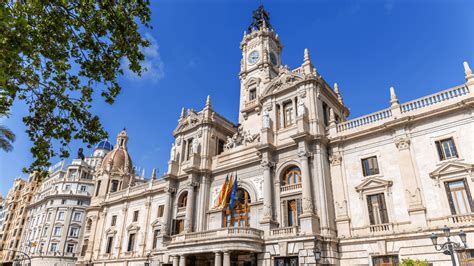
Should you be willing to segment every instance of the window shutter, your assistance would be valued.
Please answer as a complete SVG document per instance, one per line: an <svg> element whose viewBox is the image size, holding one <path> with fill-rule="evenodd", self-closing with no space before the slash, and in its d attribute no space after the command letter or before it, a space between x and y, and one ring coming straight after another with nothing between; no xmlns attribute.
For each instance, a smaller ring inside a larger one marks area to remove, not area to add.
<svg viewBox="0 0 474 266"><path fill-rule="evenodd" d="M442 149L440 141L437 141L435 142L439 157L440 160L444 160L443 152Z"/></svg>
<svg viewBox="0 0 474 266"><path fill-rule="evenodd" d="M452 215L455 215L456 213L456 211L452 197L451 191L449 187L449 182L445 182L445 187L447 195L447 196L449 203Z"/></svg>
<svg viewBox="0 0 474 266"><path fill-rule="evenodd" d="M469 203L469 205L471 212L474 212L473 200L472 199L470 191L465 179L463 179L464 188L466 192Z"/></svg>
<svg viewBox="0 0 474 266"><path fill-rule="evenodd" d="M367 196L367 200L369 216L370 223L371 225L375 224L372 205L371 198L371 196Z"/></svg>
<svg viewBox="0 0 474 266"><path fill-rule="evenodd" d="M380 206L382 219L382 223L388 223L388 215L386 206L385 201L384 195L383 193L378 195L378 199Z"/></svg>
<svg viewBox="0 0 474 266"><path fill-rule="evenodd" d="M285 227L288 226L289 226L288 219L288 202L289 201L285 200L284 199L282 209L283 219L283 223Z"/></svg>
<svg viewBox="0 0 474 266"><path fill-rule="evenodd" d="M452 157L456 157L457 158L458 156L457 151L453 138L450 138L449 140L449 144L451 149Z"/></svg>

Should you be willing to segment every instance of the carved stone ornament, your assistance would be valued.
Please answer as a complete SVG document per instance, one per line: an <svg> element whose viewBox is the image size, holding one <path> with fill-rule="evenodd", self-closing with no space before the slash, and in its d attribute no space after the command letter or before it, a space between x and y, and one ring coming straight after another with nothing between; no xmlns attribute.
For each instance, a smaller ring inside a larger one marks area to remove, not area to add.
<svg viewBox="0 0 474 266"><path fill-rule="evenodd" d="M306 158L310 157L311 154L303 149L299 149L297 154L298 156L299 157L303 159Z"/></svg>
<svg viewBox="0 0 474 266"><path fill-rule="evenodd" d="M202 116L203 115L198 113L193 109L188 109L187 114L185 118L180 120L176 129L175 128L175 132L179 132L193 127L201 122L203 118Z"/></svg>
<svg viewBox="0 0 474 266"><path fill-rule="evenodd" d="M339 153L335 153L330 156L330 164L333 165L340 165L342 161L342 157Z"/></svg>
<svg viewBox="0 0 474 266"><path fill-rule="evenodd" d="M251 134L249 130L244 132L242 126L239 126L237 132L231 137L227 136L227 141L224 147L225 150L229 150L235 148L239 146L246 146L254 142L259 142L260 140L260 135L259 133L253 134Z"/></svg>
<svg viewBox="0 0 474 266"><path fill-rule="evenodd" d="M269 113L267 109L264 109L262 116L262 120L263 128L268 129L266 128L270 128L270 118Z"/></svg>
<svg viewBox="0 0 474 266"><path fill-rule="evenodd" d="M306 197L303 197L302 200L303 213L308 213L313 211L313 204L312 200Z"/></svg>
<svg viewBox="0 0 474 266"><path fill-rule="evenodd" d="M408 149L410 146L410 139L406 136L401 136L396 138L395 138L394 142L397 148L400 150Z"/></svg>
<svg viewBox="0 0 474 266"><path fill-rule="evenodd" d="M336 201L336 213L338 217L345 216L347 216L347 201L345 200L341 201Z"/></svg>
<svg viewBox="0 0 474 266"><path fill-rule="evenodd" d="M267 169L268 169L275 166L275 163L270 161L264 160L262 160L261 163L262 168Z"/></svg>
<svg viewBox="0 0 474 266"><path fill-rule="evenodd" d="M298 116L304 116L306 112L306 108L304 102L304 100L300 98L298 100L297 112Z"/></svg>
<svg viewBox="0 0 474 266"><path fill-rule="evenodd" d="M271 213L272 206L270 205L264 204L263 207L263 211L264 217L269 218L271 218L272 214Z"/></svg>
<svg viewBox="0 0 474 266"><path fill-rule="evenodd" d="M190 181L186 184L187 188L188 188L190 189L198 186L199 184L198 182L194 181Z"/></svg>

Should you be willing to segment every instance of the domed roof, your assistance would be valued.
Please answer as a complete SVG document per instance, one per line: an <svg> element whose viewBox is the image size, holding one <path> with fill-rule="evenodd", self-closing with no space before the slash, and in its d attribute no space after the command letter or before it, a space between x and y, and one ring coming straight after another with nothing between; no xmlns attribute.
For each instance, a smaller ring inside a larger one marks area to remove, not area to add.
<svg viewBox="0 0 474 266"><path fill-rule="evenodd" d="M108 152L104 158L101 165L101 169L108 172L112 174L117 174L122 175L127 174L131 174L133 169L131 157L128 153L126 143L127 145L128 135L124 129L117 137L117 143L115 147L112 151Z"/></svg>
<svg viewBox="0 0 474 266"><path fill-rule="evenodd" d="M100 141L96 146L95 149L103 149L109 151L113 150L114 146L107 140L102 140L104 141Z"/></svg>

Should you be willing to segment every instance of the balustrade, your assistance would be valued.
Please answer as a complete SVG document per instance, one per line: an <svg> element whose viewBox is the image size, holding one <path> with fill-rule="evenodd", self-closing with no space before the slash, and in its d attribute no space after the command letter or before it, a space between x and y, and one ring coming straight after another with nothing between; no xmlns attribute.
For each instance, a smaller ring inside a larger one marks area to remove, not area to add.
<svg viewBox="0 0 474 266"><path fill-rule="evenodd" d="M292 184L281 186L280 190L281 192L285 192L295 190L301 189L302 188L302 184L300 183L294 183L296 184Z"/></svg>

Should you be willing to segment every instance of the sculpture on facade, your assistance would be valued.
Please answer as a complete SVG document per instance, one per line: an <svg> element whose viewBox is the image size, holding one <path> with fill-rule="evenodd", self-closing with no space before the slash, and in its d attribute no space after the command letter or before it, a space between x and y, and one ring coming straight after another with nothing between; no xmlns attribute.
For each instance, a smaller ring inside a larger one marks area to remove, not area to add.
<svg viewBox="0 0 474 266"><path fill-rule="evenodd" d="M298 101L297 111L297 115L300 116L304 116L305 114L306 109L305 106L303 99L300 98Z"/></svg>
<svg viewBox="0 0 474 266"><path fill-rule="evenodd" d="M84 154L83 153L83 148L79 148L78 151L78 155L77 159L79 159L84 160L85 158Z"/></svg>
<svg viewBox="0 0 474 266"><path fill-rule="evenodd" d="M244 131L241 125L239 125L236 133L231 137L229 137L228 135L226 144L224 145L224 149L227 150L243 145L245 146L250 143L252 143L255 141L259 141L260 139L260 135L259 133L253 134L250 133L250 131Z"/></svg>
<svg viewBox="0 0 474 266"><path fill-rule="evenodd" d="M170 158L171 162L172 161L175 159L176 151L176 147L174 143L172 143Z"/></svg>
<svg viewBox="0 0 474 266"><path fill-rule="evenodd" d="M194 138L192 142L192 147L191 145L192 151L190 151L194 154L199 152L198 151L199 142L197 138Z"/></svg>
<svg viewBox="0 0 474 266"><path fill-rule="evenodd" d="M270 128L270 118L269 113L267 109L264 109L262 116L263 129L264 128Z"/></svg>

